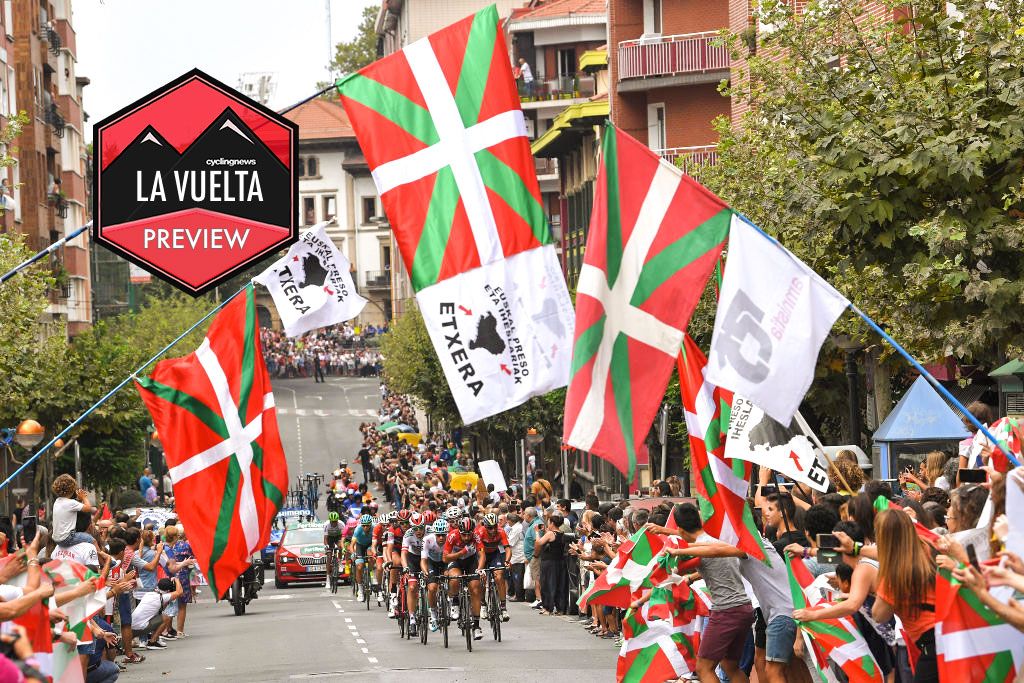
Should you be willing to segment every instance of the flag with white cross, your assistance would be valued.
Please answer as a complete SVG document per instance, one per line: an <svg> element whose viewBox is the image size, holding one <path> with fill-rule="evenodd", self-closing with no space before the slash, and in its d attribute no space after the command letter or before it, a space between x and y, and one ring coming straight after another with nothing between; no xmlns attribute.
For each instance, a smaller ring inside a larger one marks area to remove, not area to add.
<svg viewBox="0 0 1024 683"><path fill-rule="evenodd" d="M288 482L287 465L277 426L274 399L259 340L253 285L249 285L221 309L198 349L187 356L159 361L150 376L137 379L137 388L160 435L174 489L176 511L185 528L196 559L215 595L220 597L247 567L252 554L267 545L274 516L282 505Z"/></svg>
<svg viewBox="0 0 1024 683"><path fill-rule="evenodd" d="M721 253L732 213L720 199L636 140L609 124L603 135L601 164L595 186L595 197L586 249L577 287L575 339L565 411L564 439L567 444L594 453L612 463L635 488L638 466L648 462L645 440L665 393L690 318Z"/></svg>
<svg viewBox="0 0 1024 683"><path fill-rule="evenodd" d="M429 333L465 424L498 413L567 383L572 333L572 307L544 209L507 49L494 5L377 61L338 82L338 91L371 171Z"/></svg>

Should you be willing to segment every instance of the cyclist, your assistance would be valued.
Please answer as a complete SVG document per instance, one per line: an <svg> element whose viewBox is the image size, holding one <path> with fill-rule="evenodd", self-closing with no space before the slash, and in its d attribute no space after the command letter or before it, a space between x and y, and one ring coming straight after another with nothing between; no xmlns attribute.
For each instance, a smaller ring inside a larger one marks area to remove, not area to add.
<svg viewBox="0 0 1024 683"><path fill-rule="evenodd" d="M334 550L341 550L345 525L340 520L340 515L336 512L330 512L328 516L328 521L324 526L324 543L325 547L328 551L328 563L326 569L329 577L333 569L333 564L336 559L338 554Z"/></svg>
<svg viewBox="0 0 1024 683"><path fill-rule="evenodd" d="M421 567L420 560L422 556L425 531L423 516L419 513L412 513L409 518L410 527L402 539L401 554L402 567L412 574L407 585L406 594L407 608L410 613L414 613L417 605L418 577ZM415 637L417 633L416 619L410 619L410 637Z"/></svg>
<svg viewBox="0 0 1024 683"><path fill-rule="evenodd" d="M376 558L376 563L374 589L379 604L382 599L381 593L382 591L383 567L385 560L384 554L385 543L387 535L389 514L385 513L377 518L373 530L372 535L374 554Z"/></svg>
<svg viewBox="0 0 1024 683"><path fill-rule="evenodd" d="M388 562L391 566L389 578L389 594L392 601L389 618L397 618L397 594L399 574L402 566L401 548L404 536L409 526L409 521L411 513L407 508L395 513L385 542L385 554Z"/></svg>
<svg viewBox="0 0 1024 683"><path fill-rule="evenodd" d="M373 519L369 514L363 514L359 519L359 526L354 530L350 546L350 553L355 559L355 581L358 588L358 594L357 601L364 601L362 578L365 562L367 557L373 558L373 539L372 535Z"/></svg>
<svg viewBox="0 0 1024 683"><path fill-rule="evenodd" d="M447 563L448 575L452 579L449 583L449 596L452 600L451 609L451 618L458 621L460 613L457 598L460 581L458 577L464 574L473 574L478 568L478 554L482 553L483 547L475 533L472 519L464 518L459 521L457 528L451 531L446 538L443 553L443 561ZM479 579L469 581L471 599L473 638L479 641L483 636L479 623L481 596Z"/></svg>
<svg viewBox="0 0 1024 683"><path fill-rule="evenodd" d="M506 585L504 571L509 565L511 556L511 548L505 531L498 526L497 514L490 512L484 515L481 525L476 531L483 548L479 561L478 570L495 568L495 578L501 612L500 616L503 622L510 621L506 606Z"/></svg>
<svg viewBox="0 0 1024 683"><path fill-rule="evenodd" d="M421 557L421 568L428 585L428 601L430 612L430 631L438 631L437 614L435 608L439 577L445 573L446 566L443 560L443 546L449 530L449 523L443 519L439 519L429 528L429 532L424 536Z"/></svg>

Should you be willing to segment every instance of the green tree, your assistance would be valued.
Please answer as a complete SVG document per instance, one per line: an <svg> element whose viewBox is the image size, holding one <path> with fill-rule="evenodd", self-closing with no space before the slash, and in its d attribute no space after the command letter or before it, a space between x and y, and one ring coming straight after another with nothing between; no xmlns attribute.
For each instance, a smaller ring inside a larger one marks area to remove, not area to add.
<svg viewBox="0 0 1024 683"><path fill-rule="evenodd" d="M352 40L340 42L336 45L335 57L329 66L331 74L336 79L355 72L371 63L377 59L377 45L376 22L379 9L379 3L364 8L356 35Z"/></svg>
<svg viewBox="0 0 1024 683"><path fill-rule="evenodd" d="M728 93L752 107L736 131L721 125L720 165L703 176L708 185L771 232L916 352L928 360L949 355L991 365L1021 351L1024 323L1018 310L1024 297L1024 220L1024 76L1024 41L1017 35L1024 7L1020 0L991 5L983 0L958 1L955 13L947 13L945 2L884 2L895 20L866 15L856 0L811 3L801 15L794 15L788 2L762 2L759 19L776 30L762 35L747 72L734 80ZM840 324L858 331L847 319Z"/></svg>

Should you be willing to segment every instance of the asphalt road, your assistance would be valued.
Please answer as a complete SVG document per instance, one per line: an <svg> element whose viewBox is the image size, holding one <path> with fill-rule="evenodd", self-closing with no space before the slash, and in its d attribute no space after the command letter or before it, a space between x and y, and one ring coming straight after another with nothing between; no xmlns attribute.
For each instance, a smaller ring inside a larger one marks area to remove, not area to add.
<svg viewBox="0 0 1024 683"><path fill-rule="evenodd" d="M503 625L501 644L494 641L484 623L485 639L475 642L472 654L466 651L457 631L451 632L449 649L444 648L438 635L432 633L427 646L398 638L397 624L373 603L369 612L362 603L354 603L350 587L344 585L335 596L319 585L274 589L272 571L268 569L266 585L243 617L235 617L229 605L214 603L208 592L200 594L199 602L190 606L186 624L187 638L170 642L166 651L143 651L148 661L130 667L122 681L281 681L335 679L364 681L469 682L518 682L613 681L617 651L608 640L597 640L563 617L544 616L522 604L509 603L511 621ZM376 379L331 378L324 385L308 380L277 380L274 385L279 424L293 482L298 473L331 471L342 458L351 464L359 447L358 423L373 420L380 400Z"/></svg>

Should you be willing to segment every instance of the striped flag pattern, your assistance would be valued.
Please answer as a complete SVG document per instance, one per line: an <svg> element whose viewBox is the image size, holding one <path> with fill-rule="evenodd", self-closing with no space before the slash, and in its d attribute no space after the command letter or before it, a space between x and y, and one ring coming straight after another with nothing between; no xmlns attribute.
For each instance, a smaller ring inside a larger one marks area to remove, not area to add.
<svg viewBox="0 0 1024 683"><path fill-rule="evenodd" d="M685 334L683 351L678 360L681 396L691 449L691 463L698 475L696 479L697 492L705 531L710 535L738 548L750 555L770 564L758 536L752 514L746 502L752 465L749 461L725 457L726 435L728 431L733 397L732 392L710 384L705 377L707 359L691 337Z"/></svg>
<svg viewBox="0 0 1024 683"><path fill-rule="evenodd" d="M959 583L948 570L940 569L936 581L936 619L935 636L939 674L942 681L969 681L983 683L1003 683L1018 680L1024 669L1024 634L1006 622L982 602L973 591Z"/></svg>
<svg viewBox="0 0 1024 683"><path fill-rule="evenodd" d="M632 609L623 617L622 626L624 642L620 650L617 667L617 682L622 683L660 683L691 673L695 668L700 636L696 629L696 599L687 584L678 584L670 588L653 588L649 600L639 609Z"/></svg>
<svg viewBox="0 0 1024 683"><path fill-rule="evenodd" d="M564 442L595 454L615 465L635 487L637 466L649 462L644 442L665 391L691 315L719 257L733 213L720 199L636 140L609 124L605 129L590 228L577 290L575 337L565 411Z"/></svg>
<svg viewBox="0 0 1024 683"><path fill-rule="evenodd" d="M578 604L580 610L585 610L590 603L626 608L635 599L634 595L642 589L656 586L669 578L663 556L659 554L665 545L662 537L650 531L650 525L646 525L619 547L617 555L586 592L579 597Z"/></svg>

